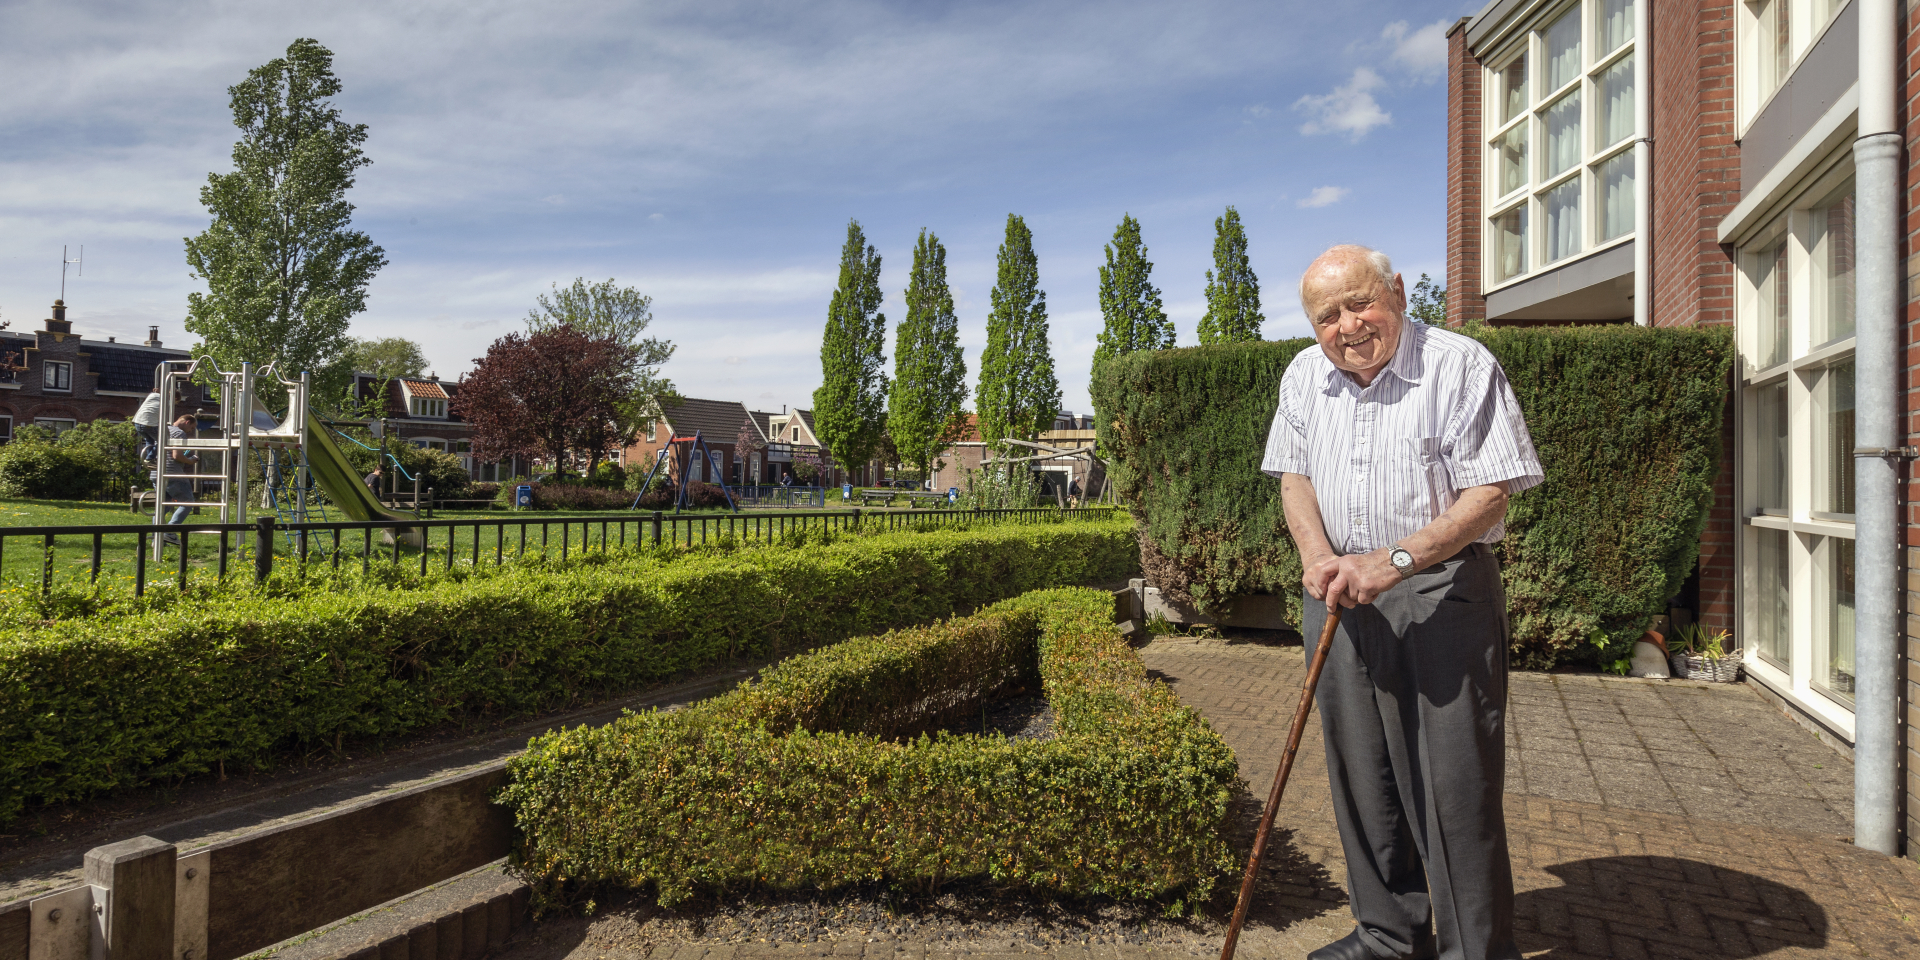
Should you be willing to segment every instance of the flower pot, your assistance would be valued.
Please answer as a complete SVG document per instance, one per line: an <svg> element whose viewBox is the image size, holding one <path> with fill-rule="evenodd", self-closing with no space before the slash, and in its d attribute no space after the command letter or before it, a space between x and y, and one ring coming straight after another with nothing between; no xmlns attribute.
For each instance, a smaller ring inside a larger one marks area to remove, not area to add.
<svg viewBox="0 0 1920 960"><path fill-rule="evenodd" d="M1737 653L1719 658L1710 658L1695 654L1673 654L1670 660L1673 677L1719 683L1734 683L1741 679L1741 660Z"/></svg>

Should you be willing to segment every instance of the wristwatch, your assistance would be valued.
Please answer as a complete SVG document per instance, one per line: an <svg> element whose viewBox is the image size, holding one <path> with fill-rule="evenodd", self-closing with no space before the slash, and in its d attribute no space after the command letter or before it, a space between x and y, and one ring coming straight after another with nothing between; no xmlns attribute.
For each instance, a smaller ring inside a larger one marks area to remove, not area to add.
<svg viewBox="0 0 1920 960"><path fill-rule="evenodd" d="M1389 561L1404 580L1415 572L1415 559L1411 552L1395 543L1390 550Z"/></svg>

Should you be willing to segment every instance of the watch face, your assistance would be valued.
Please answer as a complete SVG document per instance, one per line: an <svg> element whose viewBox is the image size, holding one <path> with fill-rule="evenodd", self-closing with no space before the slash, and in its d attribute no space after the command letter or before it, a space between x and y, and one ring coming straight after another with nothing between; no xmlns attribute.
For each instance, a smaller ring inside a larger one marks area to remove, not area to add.
<svg viewBox="0 0 1920 960"><path fill-rule="evenodd" d="M1402 548L1396 548L1390 554L1390 561L1395 567L1404 571L1411 568L1414 563L1414 559L1410 552Z"/></svg>

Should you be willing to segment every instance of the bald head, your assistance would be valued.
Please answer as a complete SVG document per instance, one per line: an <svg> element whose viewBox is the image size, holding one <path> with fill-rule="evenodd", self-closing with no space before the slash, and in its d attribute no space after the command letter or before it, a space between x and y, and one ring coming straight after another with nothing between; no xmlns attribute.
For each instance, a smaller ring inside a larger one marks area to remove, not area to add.
<svg viewBox="0 0 1920 960"><path fill-rule="evenodd" d="M1349 373L1365 385L1391 360L1401 338L1406 303L1403 283L1384 253L1356 245L1340 245L1328 249L1313 261L1301 279L1301 305L1326 356L1340 369Z"/></svg>

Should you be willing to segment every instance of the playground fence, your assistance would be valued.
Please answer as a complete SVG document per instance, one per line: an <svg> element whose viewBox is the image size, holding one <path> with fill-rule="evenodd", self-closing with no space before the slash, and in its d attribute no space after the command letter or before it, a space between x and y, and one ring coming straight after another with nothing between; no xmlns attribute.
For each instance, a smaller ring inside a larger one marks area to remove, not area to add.
<svg viewBox="0 0 1920 960"><path fill-rule="evenodd" d="M337 569L344 558L358 561L367 572L378 553L391 552L384 562L400 563L403 536L417 531L419 572L426 574L436 545L443 544L441 562L450 570L461 553L476 566L486 559L484 530L494 530L490 552L495 566L533 550L564 559L572 552L671 544L699 545L728 536L743 542L775 540L793 531L839 531L866 527L886 531L956 526L977 522L1033 522L1113 516L1115 507L1051 507L987 510L901 511L880 510L798 511L775 514L721 514L675 515L661 512L615 515L522 518L508 517L285 523L270 515L245 524L219 523L0 527L0 571L10 548L17 552L21 540L39 546L41 594L51 593L54 576L54 546L63 538L90 538L90 585L99 581L107 537L132 536L134 595L143 595L148 583L149 538L168 534L217 536L216 576L224 580L231 566L251 561L256 582L265 581L273 572L277 550L247 550L247 537L269 544L285 537L287 559L303 566L322 561ZM174 550L178 589L188 589L190 563L188 550ZM471 542L456 550L458 530L471 529ZM377 551L376 533L387 531Z"/></svg>

